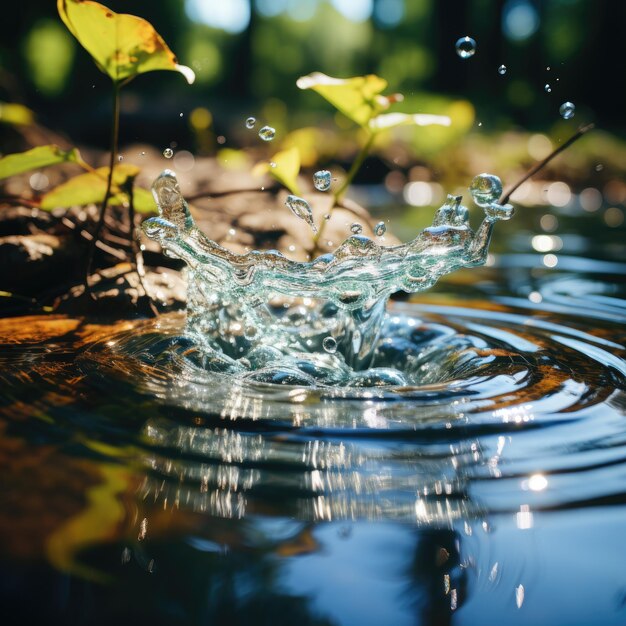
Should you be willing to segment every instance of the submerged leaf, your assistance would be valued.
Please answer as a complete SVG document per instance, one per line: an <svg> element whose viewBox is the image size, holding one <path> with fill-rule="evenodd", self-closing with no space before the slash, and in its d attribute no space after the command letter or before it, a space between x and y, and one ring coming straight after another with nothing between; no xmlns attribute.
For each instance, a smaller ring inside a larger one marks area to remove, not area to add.
<svg viewBox="0 0 626 626"><path fill-rule="evenodd" d="M94 171L79 175L54 188L41 197L40 208L50 210L57 208L67 208L73 206L83 206L89 204L102 202L106 193L107 179L109 171L109 167L101 167ZM139 171L139 167L129 164L122 164L115 167L113 173L111 204L122 203L128 200L126 194L119 189L131 178L135 178Z"/></svg>
<svg viewBox="0 0 626 626"><path fill-rule="evenodd" d="M321 95L346 116L361 126L367 126L370 120L388 108L391 103L389 99L381 95L383 90L387 87L387 81L375 75L368 75L344 79L332 78L318 71L309 75L299 78L296 84L301 89L312 89Z"/></svg>
<svg viewBox="0 0 626 626"><path fill-rule="evenodd" d="M190 84L194 81L195 76L191 68L178 64L175 56L163 39L149 22L137 16L126 14L118 14L99 3L89 0L57 0L57 7L62 20L81 45L89 52L100 69L111 77L113 81L118 82L130 79L139 74L157 70L169 70L181 72Z"/></svg>
<svg viewBox="0 0 626 626"><path fill-rule="evenodd" d="M63 150L56 145L50 145L40 146L21 153L10 154L0 159L0 180L12 176L33 170L65 162L83 163L77 148L67 151Z"/></svg>
<svg viewBox="0 0 626 626"><path fill-rule="evenodd" d="M295 147L279 152L272 157L271 164L262 169L270 174L294 194L300 195L299 185L298 187L297 179L300 169L300 154L298 148Z"/></svg>

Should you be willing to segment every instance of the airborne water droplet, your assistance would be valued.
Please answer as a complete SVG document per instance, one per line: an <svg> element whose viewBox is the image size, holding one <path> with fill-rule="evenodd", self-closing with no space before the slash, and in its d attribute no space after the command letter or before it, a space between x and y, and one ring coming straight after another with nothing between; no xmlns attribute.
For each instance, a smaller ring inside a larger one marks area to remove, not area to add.
<svg viewBox="0 0 626 626"><path fill-rule="evenodd" d="M464 36L466 37L459 38L455 44L457 55L462 58L465 59L472 57L476 51L476 41L472 38L468 36Z"/></svg>
<svg viewBox="0 0 626 626"><path fill-rule="evenodd" d="M331 173L327 170L321 170L316 172L313 176L313 182L316 189L320 191L326 191L330 188L331 182Z"/></svg>
<svg viewBox="0 0 626 626"><path fill-rule="evenodd" d="M476 204L482 207L487 207L496 202L497 202L502 193L502 183L498 177L488 174L480 174L473 179L470 188L470 192Z"/></svg>
<svg viewBox="0 0 626 626"><path fill-rule="evenodd" d="M272 141L275 136L275 129L269 126L263 126L259 131L259 137L264 141Z"/></svg>
<svg viewBox="0 0 626 626"><path fill-rule="evenodd" d="M294 195L289 195L286 199L285 204L295 215L306 222L312 229L317 234L317 229L313 221L312 211L308 202L302 198Z"/></svg>
<svg viewBox="0 0 626 626"><path fill-rule="evenodd" d="M548 93L549 93L553 90L552 89L550 85L551 84L546 83L544 87L544 90Z"/></svg>
<svg viewBox="0 0 626 626"><path fill-rule="evenodd" d="M172 149L170 148L166 148L163 152L163 156L166 158L172 158L173 154L174 154Z"/></svg>
<svg viewBox="0 0 626 626"><path fill-rule="evenodd" d="M567 120L572 118L575 114L575 105L571 102L567 101L562 104L559 109L560 114L563 118Z"/></svg>
<svg viewBox="0 0 626 626"><path fill-rule="evenodd" d="M381 237L386 233L386 227L385 223L381 221L381 222L377 223L374 228L374 232L376 236Z"/></svg>
<svg viewBox="0 0 626 626"><path fill-rule="evenodd" d="M503 64L498 67L498 73L501 75L505 75L507 71L507 67Z"/></svg>
<svg viewBox="0 0 626 626"><path fill-rule="evenodd" d="M330 337L326 337L323 341L323 347L325 351L331 354L335 353L337 349L337 344L336 340L332 337L328 336Z"/></svg>
<svg viewBox="0 0 626 626"><path fill-rule="evenodd" d="M361 224L354 222L350 227L351 232L354 234L359 234L361 233L363 228Z"/></svg>
<svg viewBox="0 0 626 626"><path fill-rule="evenodd" d="M256 118L252 117L248 117L245 122L245 124L248 129L253 129L256 124Z"/></svg>

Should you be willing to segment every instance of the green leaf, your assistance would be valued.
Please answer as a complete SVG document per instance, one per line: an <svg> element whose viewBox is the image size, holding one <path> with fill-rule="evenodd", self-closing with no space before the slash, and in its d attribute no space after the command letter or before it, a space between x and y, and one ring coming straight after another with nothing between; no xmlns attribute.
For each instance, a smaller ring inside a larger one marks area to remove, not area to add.
<svg viewBox="0 0 626 626"><path fill-rule="evenodd" d="M29 109L21 104L0 102L0 122L13 125L31 125L34 120L34 113Z"/></svg>
<svg viewBox="0 0 626 626"><path fill-rule="evenodd" d="M381 95L383 90L387 87L387 81L375 75L369 75L344 79L333 78L318 72L299 78L296 84L301 89L312 89L321 95L336 108L350 119L362 126L367 127L370 120L388 108L391 103L390 99Z"/></svg>
<svg viewBox="0 0 626 626"><path fill-rule="evenodd" d="M58 146L53 144L53 145L40 146L24 152L7 155L0 159L0 180L12 176L36 169L65 162L83 163L78 150L74 149L67 151L62 150Z"/></svg>
<svg viewBox="0 0 626 626"><path fill-rule="evenodd" d="M145 214L155 214L158 212L156 203L150 191L140 187L133 187L133 197L134 207L137 212Z"/></svg>
<svg viewBox="0 0 626 626"><path fill-rule="evenodd" d="M451 121L450 117L446 116L426 114L410 114L398 112L393 112L379 115L369 121L369 128L374 131L389 129L399 126L413 125L422 126L436 125L447 126L451 126Z"/></svg>
<svg viewBox="0 0 626 626"><path fill-rule="evenodd" d="M94 203L101 203L105 197L109 167L101 167L94 171L79 175L54 188L42 196L39 207L46 210L51 210L55 208L67 208L73 206L82 206ZM112 187L112 195L110 199L110 204L121 204L128 201L127 195L120 189L130 178L134 178L139 173L139 167L129 164L121 164L114 168Z"/></svg>
<svg viewBox="0 0 626 626"><path fill-rule="evenodd" d="M162 38L148 21L133 15L116 13L99 3L88 0L57 0L58 11L63 22L78 41L90 54L99 68L115 82L120 82L131 79L136 75L156 70L169 70L181 72L190 84L194 81L195 76L191 68L178 64L175 56Z"/></svg>
<svg viewBox="0 0 626 626"><path fill-rule="evenodd" d="M301 164L300 153L297 147L292 148L276 153L271 159L272 166L266 163L259 164L253 169L253 174L261 174L268 173L281 183L295 195L301 195L297 180Z"/></svg>

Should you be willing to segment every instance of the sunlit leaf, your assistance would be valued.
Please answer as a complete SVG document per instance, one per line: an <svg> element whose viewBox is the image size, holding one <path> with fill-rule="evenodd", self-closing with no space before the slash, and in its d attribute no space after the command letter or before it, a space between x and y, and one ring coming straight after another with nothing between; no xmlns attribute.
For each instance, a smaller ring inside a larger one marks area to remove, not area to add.
<svg viewBox="0 0 626 626"><path fill-rule="evenodd" d="M29 125L33 123L34 119L34 113L28 108L23 105L14 103L6 103L0 102L0 122L13 125Z"/></svg>
<svg viewBox="0 0 626 626"><path fill-rule="evenodd" d="M147 214L157 214L157 207L151 192L143 188L137 187L133 187L133 201L135 210L140 213Z"/></svg>
<svg viewBox="0 0 626 626"><path fill-rule="evenodd" d="M67 208L73 206L83 206L89 204L102 202L106 193L107 179L109 171L109 167L101 167L94 171L79 175L54 188L42 196L40 203L40 208L50 210L57 208ZM139 172L139 168L130 164L120 164L114 168L113 181L112 179L113 193L109 203L114 204L119 204L127 201L127 197L120 189L129 179L135 177Z"/></svg>
<svg viewBox="0 0 626 626"><path fill-rule="evenodd" d="M268 173L281 183L295 195L301 195L297 180L301 164L299 151L297 147L292 148L279 152L271 158L270 164L259 164L254 168L253 173L256 174Z"/></svg>
<svg viewBox="0 0 626 626"><path fill-rule="evenodd" d="M376 118L371 119L369 125L372 130L381 130L393 128L399 126L408 125L427 126L431 125L450 126L451 122L450 117L446 116L426 114L411 114L396 112L378 115Z"/></svg>
<svg viewBox="0 0 626 626"><path fill-rule="evenodd" d="M10 154L0 159L0 180L12 176L29 171L65 162L83 163L77 148L67 151L63 150L56 145L46 145L37 147L21 153Z"/></svg>
<svg viewBox="0 0 626 626"><path fill-rule="evenodd" d="M321 95L346 116L361 126L367 126L372 119L388 108L391 102L389 98L381 95L383 90L387 87L387 81L375 75L369 75L344 79L332 78L320 72L316 72L298 79L297 86L301 89L312 89Z"/></svg>
<svg viewBox="0 0 626 626"><path fill-rule="evenodd" d="M57 7L62 20L79 42L90 54L100 69L111 77L114 82L121 82L140 74L156 70L166 70L177 71L183 74L189 83L194 82L195 76L191 68L178 64L174 54L149 22L139 17L127 14L118 14L99 3L88 0L57 0Z"/></svg>

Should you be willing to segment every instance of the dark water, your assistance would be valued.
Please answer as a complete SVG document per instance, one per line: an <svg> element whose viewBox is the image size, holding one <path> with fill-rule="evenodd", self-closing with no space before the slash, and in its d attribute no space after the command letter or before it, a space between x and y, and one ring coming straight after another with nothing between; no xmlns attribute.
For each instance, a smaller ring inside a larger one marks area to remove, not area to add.
<svg viewBox="0 0 626 626"><path fill-rule="evenodd" d="M419 301L393 303L379 357L413 373L420 383L393 389L328 390L247 383L199 369L193 345L181 338L181 315L105 327L55 318L39 321L27 342L25 324L2 328L0 429L0 613L3 623L144 624L626 624L626 314L626 265L562 255L551 270L542 255L515 254L501 257L494 266L455 274Z"/></svg>

